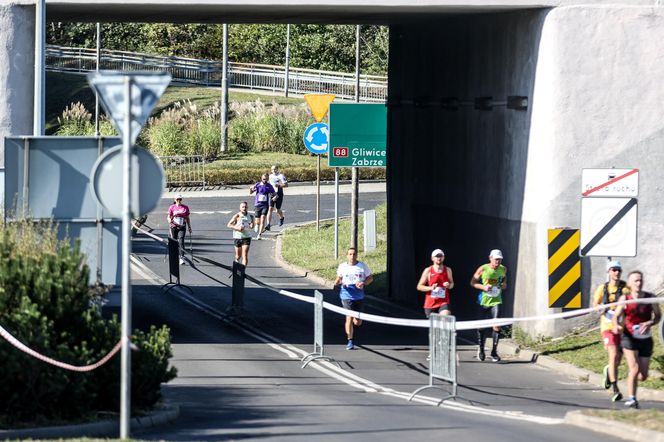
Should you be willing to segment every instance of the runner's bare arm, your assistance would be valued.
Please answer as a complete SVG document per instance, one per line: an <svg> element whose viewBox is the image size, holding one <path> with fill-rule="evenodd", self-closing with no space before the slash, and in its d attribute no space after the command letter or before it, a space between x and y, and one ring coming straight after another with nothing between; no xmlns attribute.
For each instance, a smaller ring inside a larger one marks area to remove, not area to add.
<svg viewBox="0 0 664 442"><path fill-rule="evenodd" d="M473 275L471 279L470 286L474 288L479 290L486 291L490 290L490 285L485 285L481 284L481 282L480 278L483 270L482 266L480 266Z"/></svg>
<svg viewBox="0 0 664 442"><path fill-rule="evenodd" d="M614 314L612 318L613 329L613 333L616 334L621 332L622 328L619 322L619 320L623 314L624 310L624 305L619 305L615 310ZM619 301L623 301L627 300L625 295L621 295L618 300Z"/></svg>
<svg viewBox="0 0 664 442"><path fill-rule="evenodd" d="M434 286L429 286L427 283L429 268L427 267L422 273L417 285L417 290L423 292L429 292L433 290L437 284L434 284Z"/></svg>
<svg viewBox="0 0 664 442"><path fill-rule="evenodd" d="M454 282L453 277L452 270L450 267L446 267L448 278L449 282L447 283L448 285L444 287L451 290L454 286Z"/></svg>
<svg viewBox="0 0 664 442"><path fill-rule="evenodd" d="M238 216L237 212L229 221L227 224L227 227L233 230L238 230L239 228L240 227L236 226L236 223Z"/></svg>

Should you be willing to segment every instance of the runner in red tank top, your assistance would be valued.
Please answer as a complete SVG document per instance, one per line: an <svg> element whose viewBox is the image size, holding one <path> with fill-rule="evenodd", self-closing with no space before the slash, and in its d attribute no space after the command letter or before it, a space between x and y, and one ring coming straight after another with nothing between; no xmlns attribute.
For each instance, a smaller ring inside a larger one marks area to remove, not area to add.
<svg viewBox="0 0 664 442"><path fill-rule="evenodd" d="M449 267L443 265L445 255L441 249L435 249L431 255L432 265L424 269L417 285L417 290L425 293L424 308L424 313L428 319L432 313L439 313L445 315L450 315L450 295L449 291L454 285L452 271Z"/></svg>
<svg viewBox="0 0 664 442"><path fill-rule="evenodd" d="M653 341L651 333L653 326L658 323L661 318L661 312L658 304L633 303L625 305L619 305L616 309L612 320L614 334L622 331L621 344L625 358L628 364L629 370L627 382L629 397L624 406L632 408L640 408L636 398L637 382L647 380L650 358L653 352ZM643 275L641 271L633 271L628 275L627 283L630 293L620 296L619 301L649 298L655 296L650 293L642 291ZM620 325L623 318L623 326Z"/></svg>

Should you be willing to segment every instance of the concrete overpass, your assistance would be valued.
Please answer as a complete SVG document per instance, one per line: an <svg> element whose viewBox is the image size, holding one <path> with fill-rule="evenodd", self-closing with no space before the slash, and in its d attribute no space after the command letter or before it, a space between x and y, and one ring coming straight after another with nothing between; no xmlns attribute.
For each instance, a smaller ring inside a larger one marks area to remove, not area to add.
<svg viewBox="0 0 664 442"><path fill-rule="evenodd" d="M659 0L614 1L609 5L600 0L519 1L372 0L282 1L200 0L196 2L47 0L48 20L89 21L357 23L381 23L390 24L388 184L391 297L417 300L414 286L432 248L443 247L457 279L454 309L462 318L471 315L474 294L466 284L477 265L485 261L490 248L503 248L509 270L506 314L531 315L548 313L547 229L559 226L580 226L581 168L634 167L641 169L639 203L638 258L622 260L627 269L642 268L648 289L663 285L659 245L664 242L664 209L659 202L664 180L659 169L663 159L664 65L664 8ZM31 133L32 124L33 2L0 0L0 58L11 61L0 66L0 136ZM583 259L583 302L587 305L590 289L606 277L603 258ZM529 323L531 333L558 334L574 325L573 321ZM506 103L509 96L527 97L527 109L509 108Z"/></svg>

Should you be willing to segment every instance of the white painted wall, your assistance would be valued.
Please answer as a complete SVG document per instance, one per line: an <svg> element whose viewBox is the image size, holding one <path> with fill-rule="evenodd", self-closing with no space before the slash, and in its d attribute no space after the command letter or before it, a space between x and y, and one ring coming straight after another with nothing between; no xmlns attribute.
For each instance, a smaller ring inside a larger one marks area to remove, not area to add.
<svg viewBox="0 0 664 442"><path fill-rule="evenodd" d="M516 314L542 314L548 312L547 249L545 238L547 228L559 226L580 227L581 169L586 168L623 167L640 169L638 256L632 259L621 258L626 271L637 268L643 270L647 289L653 290L664 284L664 274L661 270L661 245L664 241L664 206L660 203L664 190L664 117L664 7L602 6L557 7L547 15L542 32L533 101L526 188L522 220L531 227L522 231L520 242L524 247L532 246L534 234L537 239L533 258L522 253L521 269L527 268L526 260L533 260L538 278L533 288L525 274L517 278L517 289L521 292L535 291L537 300L535 311L525 311L516 304ZM585 291L591 291L606 278L605 258L591 258L584 269ZM532 331L547 334L566 328L566 322L555 324L531 324Z"/></svg>
<svg viewBox="0 0 664 442"><path fill-rule="evenodd" d="M34 74L33 70L34 54L34 2L0 0L0 150L0 165L4 168L4 137L11 135L32 134L33 82Z"/></svg>

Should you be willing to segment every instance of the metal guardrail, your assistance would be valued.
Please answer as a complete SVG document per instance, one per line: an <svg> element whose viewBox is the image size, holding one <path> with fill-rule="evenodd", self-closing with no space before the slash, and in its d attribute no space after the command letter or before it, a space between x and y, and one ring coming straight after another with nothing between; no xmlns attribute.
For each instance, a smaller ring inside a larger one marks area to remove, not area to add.
<svg viewBox="0 0 664 442"><path fill-rule="evenodd" d="M313 351L302 358L301 361L303 364L301 368L306 368L311 361L320 360L324 360L336 363L340 368L340 364L334 359L324 354L323 326L324 326L323 322L324 300L323 295L320 291L316 290L314 294L314 338Z"/></svg>
<svg viewBox="0 0 664 442"><path fill-rule="evenodd" d="M163 166L166 178L166 187L205 186L205 158L201 155L193 155L191 156L161 156L157 157L161 162Z"/></svg>
<svg viewBox="0 0 664 442"><path fill-rule="evenodd" d="M165 71L171 74L174 81L216 87L221 85L222 63L218 61L157 55L102 49L100 56L100 69L130 71L134 70ZM290 67L288 91L296 94L315 93L330 93L344 99L351 99L355 97L356 80L354 74ZM272 65L237 63L229 63L229 87L244 88L280 92L284 90L285 82L285 67ZM46 48L46 69L51 71L81 73L96 70L96 49L77 48L49 45ZM387 76L360 75L360 101L381 102L385 101L387 96Z"/></svg>

